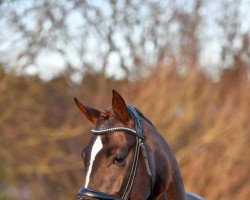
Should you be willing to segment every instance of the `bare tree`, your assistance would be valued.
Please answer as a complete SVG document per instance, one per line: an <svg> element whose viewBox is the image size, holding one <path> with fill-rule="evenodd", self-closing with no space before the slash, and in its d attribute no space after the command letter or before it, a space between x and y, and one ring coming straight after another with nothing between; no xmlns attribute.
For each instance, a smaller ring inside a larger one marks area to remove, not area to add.
<svg viewBox="0 0 250 200"><path fill-rule="evenodd" d="M205 45L210 44L203 38L209 28L203 25L209 20L213 22L209 29L210 31L222 29L227 40L221 40L219 36L212 35L212 40L217 40L222 50L221 61L230 55L234 55L231 44L240 39L242 41L249 34L238 29L243 19L239 15L242 5L250 6L245 0L238 2L227 0L215 3L215 2L197 0L185 1L120 0L100 1L81 0L27 1L21 0L17 1L5 0L0 5L0 60L7 69L15 68L18 72L37 72L42 70L46 71L50 67L60 66L65 69L65 73L69 80L77 74L94 73L111 76L128 77L133 79L146 72L154 66L165 65L177 60L178 65L187 67L190 69L200 65L203 61L201 57L205 49ZM211 13L204 15L204 10L211 8L216 6L217 17ZM215 22L221 17L220 24Z"/></svg>

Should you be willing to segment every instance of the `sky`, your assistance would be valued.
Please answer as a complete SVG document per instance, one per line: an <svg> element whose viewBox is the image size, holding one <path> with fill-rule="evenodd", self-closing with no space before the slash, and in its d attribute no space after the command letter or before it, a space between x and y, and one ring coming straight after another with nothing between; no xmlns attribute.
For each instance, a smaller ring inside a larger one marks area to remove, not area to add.
<svg viewBox="0 0 250 200"><path fill-rule="evenodd" d="M206 71L213 75L216 80L218 78L220 67L220 61L221 47L225 40L224 32L218 24L218 19L223 19L221 1L206 1L200 12L200 14L204 20L197 35L202 39L200 59L201 66ZM67 60L76 68L81 72L81 59L83 59L94 67L97 72L103 63L101 58L106 49L105 42L100 39L96 34L86 34L86 40L85 47L87 50L79 57L76 50L81 48L79 31L83 31L82 27L87 29L91 27L84 27L84 23L81 18L82 18L81 12L78 10L71 12L66 21L71 37L70 44L63 41L60 43L65 49ZM19 50L28 47L26 47L21 35L12 27L7 24L6 15L0 14L0 42L0 59L11 66L16 66L16 62L25 63L25 59L15 60L15 56L18 55ZM65 61L61 54L50 49L44 49L39 55L36 60L36 65L32 64L24 69L25 73L32 74L39 74L39 76L45 80L49 80L62 72L65 68ZM240 6L240 21L239 34L249 33L250 29L250 0L241 0L239 4ZM110 54L108 61L108 67L106 72L108 76L114 76L117 78L123 78L124 72L118 67L119 63L119 57L115 51ZM6 8L16 12L22 12L34 2L32 0L28 1L22 1L15 2ZM100 7L105 16L110 16L110 11L109 6L101 1L90 1L93 6ZM22 20L31 30L34 26L34 20L36 16L32 13ZM118 33L115 37L122 49L122 54L129 56L129 51L123 43L121 35ZM184 11L188 12L192 6L192 1L179 0L178 2ZM153 49L149 42L145 47L147 52L151 52L154 53L154 47ZM235 40L233 48L237 49L241 45L239 41ZM70 9L71 3L67 0L63 1L64 5ZM48 20L47 23L44 23L45 29L50 29L51 25ZM80 75L75 74L73 78L81 80ZM0 8L0 12L7 9L3 6ZM16 67L13 67L17 70L23 71L23 67L21 70ZM125 60L131 65L129 58ZM138 37L140 37L140 28L138 31ZM173 40L176 40L174 34L173 32ZM57 10L58 16L62 15ZM144 14L147 15L147 11L145 10ZM234 8L229 6L229 10ZM222 2L231 2L226 0ZM164 1L155 1L161 3ZM121 3L120 7L124 6Z"/></svg>

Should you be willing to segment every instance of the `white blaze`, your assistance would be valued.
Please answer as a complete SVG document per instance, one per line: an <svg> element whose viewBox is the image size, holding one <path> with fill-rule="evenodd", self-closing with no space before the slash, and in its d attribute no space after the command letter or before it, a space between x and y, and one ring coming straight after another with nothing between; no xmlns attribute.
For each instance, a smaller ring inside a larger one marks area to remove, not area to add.
<svg viewBox="0 0 250 200"><path fill-rule="evenodd" d="M87 188L89 183L91 171L92 171L92 167L96 156L101 149L102 149L103 145L101 139L101 138L102 137L98 136L95 141L92 147L90 161L89 167L87 172L86 177L85 188Z"/></svg>

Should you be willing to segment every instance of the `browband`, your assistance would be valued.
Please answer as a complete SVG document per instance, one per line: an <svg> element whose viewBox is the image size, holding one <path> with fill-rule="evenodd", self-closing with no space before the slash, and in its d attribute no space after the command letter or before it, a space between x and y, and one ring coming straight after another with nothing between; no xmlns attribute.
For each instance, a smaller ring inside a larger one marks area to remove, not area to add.
<svg viewBox="0 0 250 200"><path fill-rule="evenodd" d="M132 116L134 120L135 126L135 130L130 128L121 126L109 128L101 130L93 129L91 131L93 134L98 135L102 135L118 131L122 131L129 132L142 139L144 139L143 133L143 129L142 122L141 118L134 107L132 106L128 106L128 110L129 112Z"/></svg>
<svg viewBox="0 0 250 200"><path fill-rule="evenodd" d="M91 131L93 134L100 135L109 133L119 131L133 132L131 133L136 134L136 131L127 127L112 127L114 128L103 129L105 130L100 130L92 129Z"/></svg>

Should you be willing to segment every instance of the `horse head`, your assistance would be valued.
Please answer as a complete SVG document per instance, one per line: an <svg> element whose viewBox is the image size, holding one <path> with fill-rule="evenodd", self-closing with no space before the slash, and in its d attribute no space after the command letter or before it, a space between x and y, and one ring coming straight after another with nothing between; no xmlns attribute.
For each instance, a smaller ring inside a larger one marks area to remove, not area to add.
<svg viewBox="0 0 250 200"><path fill-rule="evenodd" d="M80 189L78 196L79 200L90 199L110 199L116 200L120 199L124 200L129 199L133 200L160 199L187 199L176 159L173 154L168 145L150 121L137 109L131 106L127 106L122 96L113 90L112 108L102 111L86 106L81 103L75 97L75 103L81 112L89 121L93 123L95 127L92 131L92 136L87 146L83 149L82 154L85 168L84 173L84 187Z"/></svg>

